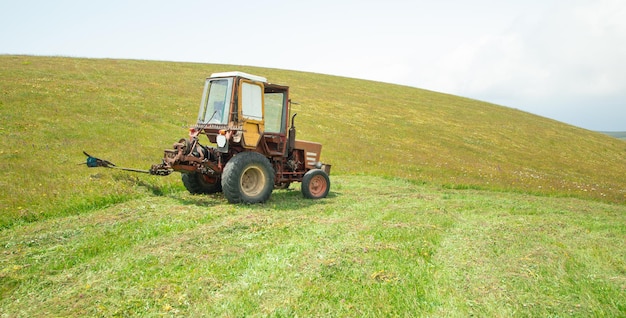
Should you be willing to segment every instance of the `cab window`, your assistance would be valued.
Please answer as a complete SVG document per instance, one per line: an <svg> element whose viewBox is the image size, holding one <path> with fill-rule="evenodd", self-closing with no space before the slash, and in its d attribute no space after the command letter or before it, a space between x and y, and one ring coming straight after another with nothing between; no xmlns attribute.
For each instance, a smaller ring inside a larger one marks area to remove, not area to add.
<svg viewBox="0 0 626 318"><path fill-rule="evenodd" d="M249 119L256 120L260 121L263 120L263 101L262 86L252 83L242 82L241 87L241 103L242 107L241 111L244 118Z"/></svg>
<svg viewBox="0 0 626 318"><path fill-rule="evenodd" d="M228 121L232 83L232 79L211 79L206 82L198 119L200 123L226 124Z"/></svg>
<svg viewBox="0 0 626 318"><path fill-rule="evenodd" d="M281 92L277 93L265 93L265 131L271 133L280 133L285 131L284 126L285 94Z"/></svg>

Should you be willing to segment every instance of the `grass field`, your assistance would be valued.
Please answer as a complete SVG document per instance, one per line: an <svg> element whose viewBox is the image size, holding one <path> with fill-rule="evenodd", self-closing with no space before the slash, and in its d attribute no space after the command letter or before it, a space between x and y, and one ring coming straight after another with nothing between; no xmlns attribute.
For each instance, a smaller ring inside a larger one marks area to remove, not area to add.
<svg viewBox="0 0 626 318"><path fill-rule="evenodd" d="M236 69L266 76L270 81L290 86L298 118L298 137L324 143L322 159L333 164L335 173L393 176L426 183L455 187L579 197L619 203L626 203L626 145L620 140L512 109L454 96L395 85L309 73L235 66L183 63L14 56L0 56L0 117L3 124L0 128L0 169L6 173L0 178L0 185L4 190L0 195L0 228L24 221L28 222L52 215L64 215L84 206L99 207L133 198L134 188L116 182L104 188L91 186L90 179L99 177L96 172L87 171L76 165L84 161L83 150L126 167L146 168L160 161L162 150L186 135L187 128L195 122L204 78L213 72ZM179 182L174 177L161 181L171 185Z"/></svg>
<svg viewBox="0 0 626 318"><path fill-rule="evenodd" d="M614 317L626 315L626 207L571 198L544 198L512 193L448 189L414 184L405 180L363 176L333 176L333 190L328 198L318 201L304 200L297 189L276 191L268 203L254 206L229 205L221 196L192 196L178 190L157 195L147 188L138 198L103 209L36 222L0 232L0 243L3 247L0 270L0 312L13 316L246 316L436 316L440 317L495 316L597 316ZM106 173L98 183L117 175Z"/></svg>
<svg viewBox="0 0 626 318"><path fill-rule="evenodd" d="M417 313L424 316L626 316L626 177L626 144L618 139L504 107L450 95L384 83L282 70L207 64L21 56L0 56L0 245L0 316L248 316L407 316ZM266 76L271 82L289 85L295 105L299 138L323 143L322 160L333 165L331 196L321 201L303 200L298 190L276 191L267 204L251 206L228 205L222 196L191 196L185 192L178 175L161 178L85 167L83 150L126 167L145 168L161 161L162 151L187 133L187 127L195 122L204 78L213 72L236 70Z"/></svg>

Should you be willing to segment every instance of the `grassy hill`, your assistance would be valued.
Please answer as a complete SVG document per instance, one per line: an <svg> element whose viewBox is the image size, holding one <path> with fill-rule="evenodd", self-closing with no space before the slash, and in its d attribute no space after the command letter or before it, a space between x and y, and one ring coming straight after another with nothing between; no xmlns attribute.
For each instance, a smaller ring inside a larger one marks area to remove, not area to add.
<svg viewBox="0 0 626 318"><path fill-rule="evenodd" d="M626 316L626 205L626 144L621 140L501 106L415 88L311 73L248 67L186 63L0 55L0 247L0 316L200 316L409 316L417 313L426 316ZM330 197L319 201L304 200L296 189L276 191L267 203L253 206L230 206L221 195L193 196L186 193L177 175L162 178L104 169L86 169L82 150L127 167L147 168L161 159L163 149L187 134L187 127L195 122L203 81L210 73L235 69L264 76L272 82L289 85L296 105L298 138L323 142L323 160L334 164Z"/></svg>
<svg viewBox="0 0 626 318"><path fill-rule="evenodd" d="M186 134L186 128L195 121L204 78L213 72L235 69L265 76L272 82L292 86L292 100L297 101L299 138L323 142L323 160L333 164L333 173L393 176L456 188L474 188L533 193L546 195L583 197L619 203L626 203L626 145L620 140L516 110L469 99L403 86L317 74L237 66L141 61L19 56L0 56L0 117L3 124L0 128L0 185L4 190L0 196L1 224L9 224L17 220L33 220L45 215L65 214L77 207L104 205L134 197L133 182L106 179L95 182L102 173L77 166L83 161L82 149L123 166L145 168L159 162L164 149ZM177 187L179 178L172 176L160 180L140 178L159 187ZM117 178L138 178L128 174Z"/></svg>

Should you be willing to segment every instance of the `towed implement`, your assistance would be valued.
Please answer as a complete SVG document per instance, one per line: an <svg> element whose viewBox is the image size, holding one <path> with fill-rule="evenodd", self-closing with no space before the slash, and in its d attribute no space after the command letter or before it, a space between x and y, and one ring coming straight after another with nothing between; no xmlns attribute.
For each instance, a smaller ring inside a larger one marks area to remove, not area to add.
<svg viewBox="0 0 626 318"><path fill-rule="evenodd" d="M205 82L197 124L189 130L189 137L181 139L173 145L173 149L166 149L162 162L154 165L148 170L121 168L108 161L91 156L85 152L88 167L106 167L161 176L167 176L174 172L181 172L183 185L191 194L206 194L222 192L230 203L262 203L269 198L274 188L287 189L291 183L300 182L304 197L313 199L326 198L330 188L329 174L331 166L320 161L322 144L296 139L295 114L291 115L291 101L289 97L289 87L268 83L266 78L241 72L213 73ZM211 145L201 144L200 139L203 134Z"/></svg>

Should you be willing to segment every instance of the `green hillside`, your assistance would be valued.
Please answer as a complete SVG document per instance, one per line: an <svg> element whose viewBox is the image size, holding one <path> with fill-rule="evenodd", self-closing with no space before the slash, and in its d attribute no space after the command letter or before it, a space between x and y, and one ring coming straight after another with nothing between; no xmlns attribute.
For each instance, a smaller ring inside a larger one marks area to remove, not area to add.
<svg viewBox="0 0 626 318"><path fill-rule="evenodd" d="M53 57L0 56L0 247L0 317L198 316L427 317L626 317L626 143L618 139L504 107L410 87L301 72L226 65ZM270 81L291 86L299 138L323 142L322 160L332 163L331 192L324 200L304 200L296 183L290 190L276 190L265 204L232 206L220 195L190 195L182 186L179 175L156 177L109 169L86 169L83 150L126 167L149 168L195 121L204 78L215 71L239 70L267 77Z"/></svg>
<svg viewBox="0 0 626 318"><path fill-rule="evenodd" d="M323 143L323 160L333 165L333 174L394 176L443 187L484 189L587 198L619 203L626 203L626 146L621 140L516 110L474 100L404 86L310 73L239 66L145 61L21 56L0 56L0 169L4 172L0 178L0 208L3 226L18 220L35 220L48 215L72 214L75 210L95 208L135 197L138 183L158 192L180 187L178 175L162 178L88 169L77 164L84 161L83 150L126 167L146 168L161 161L162 151L178 139L187 135L186 128L195 122L204 77L218 71L238 70L267 77L271 82L289 85L296 105L298 137Z"/></svg>

